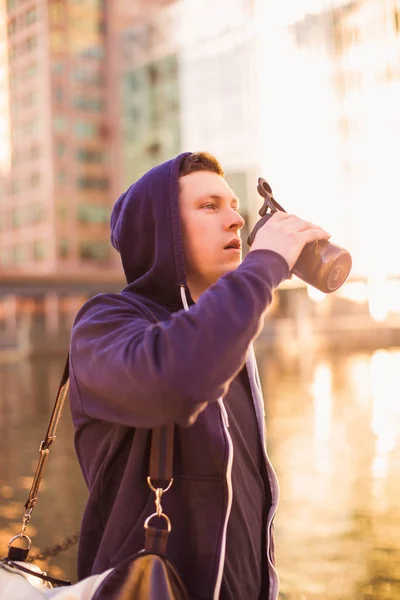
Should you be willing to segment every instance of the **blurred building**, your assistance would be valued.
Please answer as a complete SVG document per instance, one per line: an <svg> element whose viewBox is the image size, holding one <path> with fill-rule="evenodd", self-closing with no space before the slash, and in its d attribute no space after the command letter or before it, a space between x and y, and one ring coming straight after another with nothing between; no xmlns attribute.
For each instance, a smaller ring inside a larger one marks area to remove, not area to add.
<svg viewBox="0 0 400 600"><path fill-rule="evenodd" d="M367 275L372 255L367 249L374 230L374 200L383 186L390 197L396 187L395 152L389 160L379 148L398 145L398 74L396 70L399 36L399 0L312 0L278 6L259 0L186 0L172 2L139 18L121 18L115 32L120 46L116 66L119 114L117 124L120 155L120 180L128 185L150 167L180 151L205 149L215 153L224 165L228 181L241 197L243 212L250 226L256 221L260 199L256 191L257 176L269 179L278 198L287 209L326 227L337 242L349 248L354 256L355 274ZM378 265L387 254L395 257L396 253L382 244L373 257ZM361 215L364 225L360 232Z"/></svg>
<svg viewBox="0 0 400 600"><path fill-rule="evenodd" d="M240 197L242 214L253 222L260 199L255 192L258 148L257 113L254 109L256 96L255 57L255 41L253 29L254 0L221 0L217 3L209 0L166 2L164 7L139 19L134 17L128 19L124 8L124 17L114 29L117 38L118 56L115 71L120 84L116 86L120 110L116 133L119 137L121 179L126 186L154 165L184 150L205 150L213 152L222 162L228 181Z"/></svg>
<svg viewBox="0 0 400 600"><path fill-rule="evenodd" d="M308 130L308 151L306 156L298 154L297 163L300 172L314 172L316 166L318 186L311 187L307 214L311 218L320 219L340 243L349 248L353 256L353 276L365 278L366 283L353 289L355 297L368 302L370 314L377 320L383 320L388 315L400 309L399 265L398 258L400 247L397 232L398 199L400 192L397 164L397 157L400 152L400 72L399 68L400 36L400 3L396 0L356 0L337 6L329 7L317 14L308 15L288 27L294 47L286 56L303 56L303 66L300 72L303 85L309 89L308 103L313 109L303 131ZM295 210L300 212L302 202L300 198ZM324 133L324 138L316 136L316 131ZM351 291L349 285L341 292ZM323 114L323 123L319 118Z"/></svg>
<svg viewBox="0 0 400 600"><path fill-rule="evenodd" d="M6 42L0 45L0 130L1 136L0 263L3 268L28 268L40 271L112 268L117 258L109 243L108 221L110 209L117 196L146 170L183 150L210 150L222 161L229 182L242 199L242 209L250 227L256 221L260 198L255 190L258 175L269 179L278 201L289 210L329 228L335 241L349 248L354 256L355 273L370 277L385 264L385 274L398 273L396 219L386 222L378 244L370 244L376 233L375 211L379 197L392 212L399 187L396 164L400 136L399 97L400 0L304 0L294 3L270 3L260 0L136 0L128 3L121 0L1 0L0 29Z"/></svg>
<svg viewBox="0 0 400 600"><path fill-rule="evenodd" d="M4 269L33 269L39 272L111 266L113 262L109 245L110 169L109 148L110 126L107 110L107 72L105 10L104 2L28 1L8 0L2 7L2 20L6 16L8 38L6 47L7 53L8 103L9 120L7 161L3 158L2 177L5 182L1 191L0 216L1 229L0 262Z"/></svg>
<svg viewBox="0 0 400 600"><path fill-rule="evenodd" d="M115 149L119 164L115 165L119 172L119 179L125 188L153 166L172 157L180 151L179 99L179 79L177 53L173 40L173 31L167 18L169 1L148 3L136 2L129 6L121 2L115 4L110 12L113 51L110 55L113 61L112 74L114 81L110 94L110 100L115 107L116 145Z"/></svg>
<svg viewBox="0 0 400 600"><path fill-rule="evenodd" d="M396 162L400 151L399 135L400 131L400 73L398 57L400 48L399 7L397 0L358 0L345 3L315 15L309 15L289 28L298 53L306 55L308 75L319 73L319 79L311 84L310 76L305 80L314 97L323 86L330 90L330 102L321 103L319 111L330 124L330 143L325 145L328 152L325 163L338 180L331 181L329 187L335 194L313 202L332 224L344 242L352 248L357 272L374 277L377 271L383 276L398 274L398 245L395 222L385 223L383 236L377 225L377 213L384 203L387 208L394 206L394 201L400 191ZM324 63L324 68L318 70L317 61ZM371 244L370 240L378 238L378 243ZM314 128L308 124L311 137ZM310 98L310 103L315 108L315 102ZM300 159L301 166L304 170L304 161ZM326 169L323 176L329 177Z"/></svg>

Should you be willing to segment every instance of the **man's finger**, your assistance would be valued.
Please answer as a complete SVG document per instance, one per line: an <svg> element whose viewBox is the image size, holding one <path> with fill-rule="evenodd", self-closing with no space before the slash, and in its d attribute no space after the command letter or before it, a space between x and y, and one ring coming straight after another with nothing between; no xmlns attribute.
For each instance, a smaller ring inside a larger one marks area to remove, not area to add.
<svg viewBox="0 0 400 600"><path fill-rule="evenodd" d="M331 234L330 234L324 230L318 227L314 228L308 229L302 233L306 239L306 243L319 240L328 240L331 236Z"/></svg>

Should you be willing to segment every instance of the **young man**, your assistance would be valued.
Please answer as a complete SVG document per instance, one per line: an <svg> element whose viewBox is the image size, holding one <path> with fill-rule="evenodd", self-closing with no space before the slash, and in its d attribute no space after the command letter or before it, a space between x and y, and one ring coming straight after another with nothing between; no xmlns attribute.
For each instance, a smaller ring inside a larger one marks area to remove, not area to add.
<svg viewBox="0 0 400 600"><path fill-rule="evenodd" d="M330 238L325 231L292 215L277 213L259 230L250 252L242 262L240 231L244 223L239 211L239 200L224 180L222 168L215 158L203 153L186 153L151 170L125 192L116 203L111 219L112 243L120 253L128 284L121 293L100 295L87 302L78 314L71 339L70 392L77 455L90 492L82 524L78 566L79 578L104 571L140 551L144 544L144 521L154 510L154 497L147 484L150 428L175 423L174 483L163 499L163 509L173 522L167 550L194 600L253 600L278 598L278 579L273 565L272 524L277 504L278 486L264 447L264 410L252 345L260 330L274 290L288 275L306 242Z"/></svg>

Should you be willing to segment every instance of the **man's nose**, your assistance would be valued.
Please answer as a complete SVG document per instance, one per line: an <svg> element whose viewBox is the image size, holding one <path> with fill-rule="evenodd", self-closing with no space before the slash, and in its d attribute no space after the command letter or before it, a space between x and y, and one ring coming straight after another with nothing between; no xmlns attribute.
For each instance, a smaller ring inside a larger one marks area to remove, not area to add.
<svg viewBox="0 0 400 600"><path fill-rule="evenodd" d="M232 209L231 208L231 212L229 220L229 226L228 228L232 230L238 230L244 227L245 222L242 216L236 211Z"/></svg>

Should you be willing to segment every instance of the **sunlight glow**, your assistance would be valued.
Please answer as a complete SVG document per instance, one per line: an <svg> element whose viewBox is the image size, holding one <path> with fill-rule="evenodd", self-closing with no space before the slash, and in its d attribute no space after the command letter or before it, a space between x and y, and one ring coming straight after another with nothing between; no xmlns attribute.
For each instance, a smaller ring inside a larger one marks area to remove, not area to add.
<svg viewBox="0 0 400 600"><path fill-rule="evenodd" d="M315 288L309 285L307 285L307 293L309 297L309 298L315 302L321 302L326 299L326 294Z"/></svg>
<svg viewBox="0 0 400 600"><path fill-rule="evenodd" d="M400 366L400 351L392 352L380 350L372 355L370 363L370 381L373 406L371 422L371 428L376 436L375 455L371 469L374 477L379 478L386 476L388 465L388 455L395 448L400 414L399 402L400 388L399 374Z"/></svg>
<svg viewBox="0 0 400 600"><path fill-rule="evenodd" d="M319 442L328 440L331 432L332 410L332 374L330 364L323 362L318 364L314 372L314 376L311 386L311 392L314 399L314 432L315 440Z"/></svg>
<svg viewBox="0 0 400 600"><path fill-rule="evenodd" d="M289 211L325 227L332 235L332 240L349 250L353 258L352 276L366 281L352 284L338 293L358 303L368 302L371 317L379 322L385 320L392 311L400 312L399 292L394 300L389 287L390 279L400 275L400 239L397 232L400 213L399 197L398 158L400 150L400 72L398 68L395 23L385 18L385 11L376 5L329 0L289 1L269 4L263 0L256 0L257 65L260 133L259 138L260 170L272 186L276 199ZM379 219L377 211L382 202L389 219ZM309 289L308 294L315 301L323 299Z"/></svg>
<svg viewBox="0 0 400 600"><path fill-rule="evenodd" d="M384 273L376 273L368 278L368 291L369 311L372 318L377 321L384 321L388 315L389 309L389 302L387 286L387 280Z"/></svg>
<svg viewBox="0 0 400 600"><path fill-rule="evenodd" d="M371 401L371 396L369 384L369 378L370 362L368 356L351 356L347 362L347 375L354 391L353 397L355 401L357 401L361 408L368 409Z"/></svg>
<svg viewBox="0 0 400 600"><path fill-rule="evenodd" d="M361 304L368 302L368 287L366 283L360 282L350 282L344 284L337 292L338 296L352 301Z"/></svg>

